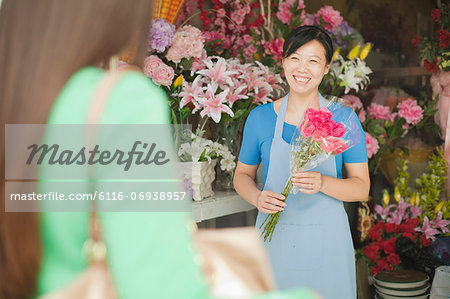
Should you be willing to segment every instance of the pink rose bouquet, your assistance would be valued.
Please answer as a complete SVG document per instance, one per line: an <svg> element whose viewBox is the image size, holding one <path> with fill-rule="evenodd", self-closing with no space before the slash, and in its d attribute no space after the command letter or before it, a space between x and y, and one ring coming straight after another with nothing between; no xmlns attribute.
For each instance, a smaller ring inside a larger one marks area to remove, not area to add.
<svg viewBox="0 0 450 299"><path fill-rule="evenodd" d="M314 168L331 156L339 154L359 143L361 139L361 134L358 125L359 121L355 113L350 108L342 106L343 100L336 97L331 97L328 101L326 106L322 107L318 110L308 108L305 113L304 119L297 128L291 140L291 175L287 181L281 194L287 198L291 192L296 193L298 188L293 188L292 177L295 173L310 170ZM281 212L276 213L268 215L260 227L260 228L266 223L262 234L265 242L269 237L269 243Z"/></svg>

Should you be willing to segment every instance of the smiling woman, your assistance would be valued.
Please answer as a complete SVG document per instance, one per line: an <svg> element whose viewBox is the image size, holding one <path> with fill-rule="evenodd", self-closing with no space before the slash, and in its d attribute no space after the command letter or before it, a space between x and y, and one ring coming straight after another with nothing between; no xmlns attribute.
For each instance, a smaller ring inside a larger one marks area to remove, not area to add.
<svg viewBox="0 0 450 299"><path fill-rule="evenodd" d="M284 99L260 106L251 112L245 125L243 140L234 179L234 186L243 199L256 206L259 211L255 227L259 228L266 216L284 210L280 215L271 241L265 243L273 266L277 285L282 289L298 286L307 286L317 291L325 298L356 298L354 253L347 216L343 207L343 201L361 201L367 198L370 184L367 163L367 156L365 144L365 135L360 123L356 124L361 135L361 140L358 144L342 153L330 158L310 171L295 174L292 180L293 185L301 188L299 194L289 194L286 199L281 193L290 175L290 142L297 124L302 120L304 111L308 108L318 109L326 105L326 99L319 93L318 88L324 76L329 70L333 49L331 38L322 30L312 25L295 28L287 37L283 49L283 68L290 90ZM261 162L264 169L264 187L259 191L254 181L257 169ZM342 166L345 166L348 178L342 179Z"/></svg>

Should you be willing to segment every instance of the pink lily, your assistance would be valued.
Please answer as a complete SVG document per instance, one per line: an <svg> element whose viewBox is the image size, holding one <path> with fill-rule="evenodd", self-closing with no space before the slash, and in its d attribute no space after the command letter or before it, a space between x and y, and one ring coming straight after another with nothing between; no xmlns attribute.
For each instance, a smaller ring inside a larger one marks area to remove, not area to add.
<svg viewBox="0 0 450 299"><path fill-rule="evenodd" d="M243 90L246 89L247 86L244 84L235 89L230 88L230 89L227 96L227 102L231 108L233 104L237 101L242 99L246 99L249 97L243 93Z"/></svg>
<svg viewBox="0 0 450 299"><path fill-rule="evenodd" d="M200 70L196 73L206 77L211 80L211 83L215 83L220 84L226 83L233 87L233 83L230 76L238 73L234 71L227 70L227 64L225 58L219 57L215 63L210 59L204 60L205 65L207 69Z"/></svg>
<svg viewBox="0 0 450 299"><path fill-rule="evenodd" d="M422 212L422 208L420 206L412 205L411 204L410 210L411 214L411 218L417 218Z"/></svg>
<svg viewBox="0 0 450 299"><path fill-rule="evenodd" d="M390 208L393 206L391 205L384 208L380 205L376 205L375 208L375 212L380 216L382 220L386 220L388 216L390 213Z"/></svg>
<svg viewBox="0 0 450 299"><path fill-rule="evenodd" d="M439 210L437 218L433 221L432 222L433 227L437 229L439 229L444 233L450 232L450 231L447 227L450 223L450 221L445 219L442 219L442 212L440 211Z"/></svg>
<svg viewBox="0 0 450 299"><path fill-rule="evenodd" d="M191 86L187 81L183 81L183 87L181 92L180 92L178 96L181 97L180 106L180 108L182 108L191 102L193 103L196 109L198 109L199 103L198 105L198 101L204 94L202 90L201 86L199 86L200 76L197 76Z"/></svg>
<svg viewBox="0 0 450 299"><path fill-rule="evenodd" d="M214 122L218 123L220 121L222 112L226 112L228 114L232 117L234 117L233 111L227 105L223 104L226 103L226 98L229 90L224 90L219 95L214 95L217 89L217 85L213 84L209 84L204 98L199 101L203 109L200 114L201 118L207 115L212 118Z"/></svg>
<svg viewBox="0 0 450 299"><path fill-rule="evenodd" d="M257 92L258 94L258 89L266 84L265 80L264 82L264 77L262 77L260 72L256 72L255 70L250 70L241 75L242 80L243 79L244 79L248 87L248 91L250 92L254 90L256 94Z"/></svg>
<svg viewBox="0 0 450 299"><path fill-rule="evenodd" d="M406 213L407 208L409 207L409 204L404 202L403 198L402 200L401 198L398 205L398 212L402 217L402 218L406 220L410 218L409 217L408 213Z"/></svg>
<svg viewBox="0 0 450 299"><path fill-rule="evenodd" d="M439 234L439 231L436 229L432 227L427 216L424 217L424 218L422 227L419 227L415 228L415 230L423 233L426 237L428 239L434 240L435 239L434 235Z"/></svg>

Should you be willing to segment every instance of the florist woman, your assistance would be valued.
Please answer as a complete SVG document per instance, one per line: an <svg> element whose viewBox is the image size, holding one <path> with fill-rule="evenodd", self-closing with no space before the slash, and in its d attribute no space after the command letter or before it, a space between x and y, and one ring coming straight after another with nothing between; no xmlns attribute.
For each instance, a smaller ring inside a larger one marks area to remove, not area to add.
<svg viewBox="0 0 450 299"><path fill-rule="evenodd" d="M249 116L244 129L244 136L234 179L235 188L242 198L257 207L259 212L256 223L257 229L267 215L282 211L271 241L265 243L274 271L278 287L284 289L299 286L306 286L315 290L325 298L356 298L356 286L354 252L348 220L343 205L344 201L361 201L367 199L370 185L365 142L365 135L360 123L361 142L341 154L331 157L311 171L296 173L292 180L294 186L300 187L300 193L291 194L286 198L280 194L290 174L290 148L289 144L297 124L301 121L304 111L308 108L318 109L327 103L319 92L318 88L324 76L329 70L333 52L332 39L322 30L313 26L303 26L295 29L286 38L283 49L283 69L290 88L289 92L283 99L257 107ZM261 191L256 187L255 180L257 169L261 162L264 169L264 185ZM342 168L344 164L347 176L342 179Z"/></svg>

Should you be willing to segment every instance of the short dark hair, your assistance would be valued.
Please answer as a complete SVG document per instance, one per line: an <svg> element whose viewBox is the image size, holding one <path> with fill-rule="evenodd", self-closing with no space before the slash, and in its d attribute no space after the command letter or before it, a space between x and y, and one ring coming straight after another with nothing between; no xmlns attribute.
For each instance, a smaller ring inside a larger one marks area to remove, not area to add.
<svg viewBox="0 0 450 299"><path fill-rule="evenodd" d="M316 40L322 44L325 49L326 53L326 60L328 65L331 62L334 50L332 40L330 36L325 31L318 27L314 26L299 26L290 32L285 41L283 47L283 58L287 58L299 48L305 44L313 40Z"/></svg>

